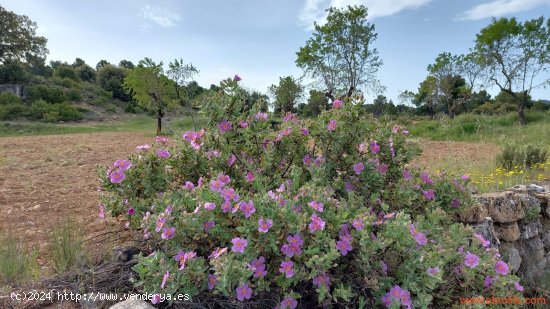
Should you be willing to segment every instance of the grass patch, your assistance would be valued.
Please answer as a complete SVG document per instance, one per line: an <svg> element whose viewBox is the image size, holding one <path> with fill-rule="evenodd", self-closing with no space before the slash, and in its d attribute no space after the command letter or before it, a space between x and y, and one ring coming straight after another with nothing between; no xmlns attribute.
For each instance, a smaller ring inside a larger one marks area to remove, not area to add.
<svg viewBox="0 0 550 309"><path fill-rule="evenodd" d="M25 246L23 241L17 239L13 233L9 232L0 239L0 282L7 284L19 283L34 279L38 276L38 270L39 270L37 262L38 252L34 249L30 249Z"/></svg>
<svg viewBox="0 0 550 309"><path fill-rule="evenodd" d="M86 259L86 254L83 245L83 236L79 228L75 222L70 219L64 219L61 223L54 226L50 232L48 250L52 265L56 272L61 273L75 266L78 262Z"/></svg>
<svg viewBox="0 0 550 309"><path fill-rule="evenodd" d="M508 144L512 141L516 143L548 146L550 143L550 135L542 132L550 132L550 117L546 112L528 111L526 117L528 121L528 125L522 126L519 123L517 113L511 113L504 115L485 115L463 114L458 116L454 119L450 119L445 116L432 120L424 120L415 122L410 128L411 134L418 137L437 140L468 141L494 143L500 145L504 145Z"/></svg>

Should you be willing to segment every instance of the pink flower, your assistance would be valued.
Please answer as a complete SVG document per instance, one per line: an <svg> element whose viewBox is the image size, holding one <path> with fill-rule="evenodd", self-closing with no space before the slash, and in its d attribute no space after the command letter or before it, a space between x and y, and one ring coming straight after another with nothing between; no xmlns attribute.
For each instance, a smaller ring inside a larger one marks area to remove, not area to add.
<svg viewBox="0 0 550 309"><path fill-rule="evenodd" d="M211 202L208 202L204 204L204 208L211 211L212 209L213 211L216 207L216 204Z"/></svg>
<svg viewBox="0 0 550 309"><path fill-rule="evenodd" d="M124 172L121 170L118 169L113 171L109 174L110 182L114 184L119 183L120 183L124 180L126 176Z"/></svg>
<svg viewBox="0 0 550 309"><path fill-rule="evenodd" d="M460 203L460 199L454 198L453 198L451 202L451 207L453 208L457 208L459 207L461 202Z"/></svg>
<svg viewBox="0 0 550 309"><path fill-rule="evenodd" d="M105 206L102 204L98 204L98 206L99 210L98 215L100 219L104 219L105 217Z"/></svg>
<svg viewBox="0 0 550 309"><path fill-rule="evenodd" d="M509 268L507 264L504 261L500 260L495 264L495 271L500 274L503 275L507 275L509 270Z"/></svg>
<svg viewBox="0 0 550 309"><path fill-rule="evenodd" d="M359 153L365 153L367 152L367 148L365 144L364 143L360 143L362 144L359 144L358 149Z"/></svg>
<svg viewBox="0 0 550 309"><path fill-rule="evenodd" d="M255 178L255 176L253 172L249 171L248 171L246 175L246 180L249 182L253 182Z"/></svg>
<svg viewBox="0 0 550 309"><path fill-rule="evenodd" d="M258 257L260 258L255 259L250 263L250 267L254 272L253 278L261 278L266 276L267 275L267 271L265 269L265 258L262 256Z"/></svg>
<svg viewBox="0 0 550 309"><path fill-rule="evenodd" d="M524 287L520 285L520 283L519 282L515 282L514 285L515 289L519 291L524 291Z"/></svg>
<svg viewBox="0 0 550 309"><path fill-rule="evenodd" d="M252 295L252 290L249 286L248 284L245 284L240 286L236 289L237 299L240 301L242 301L246 299L250 299Z"/></svg>
<svg viewBox="0 0 550 309"><path fill-rule="evenodd" d="M237 159L235 155L232 154L228 159L227 162L228 166L230 167L235 163Z"/></svg>
<svg viewBox="0 0 550 309"><path fill-rule="evenodd" d="M226 120L223 120L218 124L218 128L219 130L222 134L228 132L232 129L232 123Z"/></svg>
<svg viewBox="0 0 550 309"><path fill-rule="evenodd" d="M293 270L294 263L291 261L283 261L279 269L280 273L284 273L286 278L291 278L294 274L294 268Z"/></svg>
<svg viewBox="0 0 550 309"><path fill-rule="evenodd" d="M317 167L321 166L325 161L325 158L323 156L319 156L315 159L314 163Z"/></svg>
<svg viewBox="0 0 550 309"><path fill-rule="evenodd" d="M157 232L161 232L160 231L164 225L166 220L165 219L164 217L160 216L159 215L159 219L158 217L156 224L156 228L155 231Z"/></svg>
<svg viewBox="0 0 550 309"><path fill-rule="evenodd" d="M294 309L297 307L298 301L291 297L287 297L285 298L284 298L280 305L280 309L285 309L287 308Z"/></svg>
<svg viewBox="0 0 550 309"><path fill-rule="evenodd" d="M439 274L440 270L439 267L430 267L427 269L427 273L431 276L435 276L438 272Z"/></svg>
<svg viewBox="0 0 550 309"><path fill-rule="evenodd" d="M476 267L479 263L479 257L469 252L465 255L465 265L471 268L472 268Z"/></svg>
<svg viewBox="0 0 550 309"><path fill-rule="evenodd" d="M233 188L227 188L222 190L221 194L225 201L230 201L232 200L236 202L239 201L239 195L235 192Z"/></svg>
<svg viewBox="0 0 550 309"><path fill-rule="evenodd" d="M156 293L158 294L154 294L151 299L151 303L153 304L157 304L162 301L161 300L160 294Z"/></svg>
<svg viewBox="0 0 550 309"><path fill-rule="evenodd" d="M371 152L374 154L376 154L380 151L380 147L376 141L373 141L370 145Z"/></svg>
<svg viewBox="0 0 550 309"><path fill-rule="evenodd" d="M156 153L157 156L161 158L167 158L171 156L170 152L164 149L159 149Z"/></svg>
<svg viewBox="0 0 550 309"><path fill-rule="evenodd" d="M431 189L427 190L422 190L422 193L426 199L427 200L434 200L435 198L435 190Z"/></svg>
<svg viewBox="0 0 550 309"><path fill-rule="evenodd" d="M420 177L423 183L424 183L428 185L433 185L433 181L430 178L428 173L427 172L423 172Z"/></svg>
<svg viewBox="0 0 550 309"><path fill-rule="evenodd" d="M260 120L264 121L268 119L268 114L266 113L258 112L255 117L256 120Z"/></svg>
<svg viewBox="0 0 550 309"><path fill-rule="evenodd" d="M352 247L348 239L342 239L336 242L336 247L340 252L342 255L343 256L347 255L348 252L352 250Z"/></svg>
<svg viewBox="0 0 550 309"><path fill-rule="evenodd" d="M330 119L328 126L327 124L327 129L330 131L335 131L336 129L337 124L336 120L332 119L331 121Z"/></svg>
<svg viewBox="0 0 550 309"><path fill-rule="evenodd" d="M117 167L118 167L119 170L124 171L128 170L132 165L130 161L128 160L117 160L114 162L114 166Z"/></svg>
<svg viewBox="0 0 550 309"><path fill-rule="evenodd" d="M361 162L356 163L353 167L354 171L357 175L360 175L361 173L364 169L365 168L363 163Z"/></svg>
<svg viewBox="0 0 550 309"><path fill-rule="evenodd" d="M217 283L219 279L220 278L216 275L209 274L208 279L208 286L209 290L212 290L215 286Z"/></svg>
<svg viewBox="0 0 550 309"><path fill-rule="evenodd" d="M203 223L203 227L205 231L206 232L210 232L208 231L215 227L215 221L207 221Z"/></svg>
<svg viewBox="0 0 550 309"><path fill-rule="evenodd" d="M175 227L171 227L169 228L165 228L162 233L161 236L161 238L167 240L173 238L175 233L176 229Z"/></svg>
<svg viewBox="0 0 550 309"><path fill-rule="evenodd" d="M239 123L239 127L243 128L247 128L248 127L248 123L245 121L240 121Z"/></svg>
<svg viewBox="0 0 550 309"><path fill-rule="evenodd" d="M303 159L303 163L308 166L312 164L311 163L313 162L313 160L309 155L305 155Z"/></svg>
<svg viewBox="0 0 550 309"><path fill-rule="evenodd" d="M261 233L267 233L272 226L273 225L273 221L270 219L264 219L262 218L258 220L258 226L259 224L258 231Z"/></svg>
<svg viewBox="0 0 550 309"><path fill-rule="evenodd" d="M495 280L496 278L492 276L486 276L484 280L484 288L489 288Z"/></svg>
<svg viewBox="0 0 550 309"><path fill-rule="evenodd" d="M135 209L133 208L129 208L127 212L129 216L130 215L131 216L135 214Z"/></svg>
<svg viewBox="0 0 550 309"><path fill-rule="evenodd" d="M352 221L352 226L357 230L362 230L364 228L364 224L362 219L358 218L357 218Z"/></svg>
<svg viewBox="0 0 550 309"><path fill-rule="evenodd" d="M381 164L379 165L378 165L376 169L380 174L385 175L387 172L389 168L389 165L387 164Z"/></svg>
<svg viewBox="0 0 550 309"><path fill-rule="evenodd" d="M179 262L180 266L179 270L180 269L181 270L185 269L186 265L186 262L196 257L196 252L191 251L187 252L180 251L174 258L175 261Z"/></svg>
<svg viewBox="0 0 550 309"><path fill-rule="evenodd" d="M410 181L412 179L412 175L410 171L405 169L404 169L402 173L403 179L406 181Z"/></svg>
<svg viewBox="0 0 550 309"><path fill-rule="evenodd" d="M245 248L246 248L248 243L246 239L242 239L237 237L238 238L233 238L231 242L232 242L233 245L231 250L233 251L231 252L244 253Z"/></svg>
<svg viewBox="0 0 550 309"><path fill-rule="evenodd" d="M342 107L343 103L342 101L337 99L338 100L334 100L332 104L333 106L333 108L338 109Z"/></svg>
<svg viewBox="0 0 550 309"><path fill-rule="evenodd" d="M325 274L323 274L316 276L313 280L313 284L317 286L318 287L324 286L328 288L330 283L330 278L329 276Z"/></svg>
<svg viewBox="0 0 550 309"><path fill-rule="evenodd" d="M427 244L427 238L425 234L416 230L416 229L413 224L410 224L409 226L409 230L411 234L417 243L421 246L423 246Z"/></svg>
<svg viewBox="0 0 550 309"><path fill-rule="evenodd" d="M406 306L407 308L411 308L412 304L412 302L410 298L410 292L404 289L397 285L395 285L395 286L391 288L389 292L384 296L383 296L381 300L383 304L387 307L390 307L395 304Z"/></svg>
<svg viewBox="0 0 550 309"><path fill-rule="evenodd" d="M168 141L168 138L161 136L157 136L156 138L156 142L159 143L164 143L162 144L168 143L169 139Z"/></svg>
<svg viewBox="0 0 550 309"><path fill-rule="evenodd" d="M223 254L227 252L227 248L217 248L212 252L208 258L211 259L216 259L220 257Z"/></svg>
<svg viewBox="0 0 550 309"><path fill-rule="evenodd" d="M463 181L468 181L470 178L470 176L466 174L464 175L462 175L461 178Z"/></svg>
<svg viewBox="0 0 550 309"><path fill-rule="evenodd" d="M222 211L225 213L227 213L231 211L232 207L230 201L225 201L221 206Z"/></svg>
<svg viewBox="0 0 550 309"><path fill-rule="evenodd" d="M308 226L311 233L313 233L316 231L320 230L324 230L325 224L325 222L319 217L315 214L314 213L311 217L311 222Z"/></svg>
<svg viewBox="0 0 550 309"><path fill-rule="evenodd" d="M188 190L193 190L195 186L194 185L192 182L188 181L186 181L184 185L184 188Z"/></svg>
<svg viewBox="0 0 550 309"><path fill-rule="evenodd" d="M476 234L473 235L481 242L482 246L486 248L487 247L490 245L490 241L486 240L485 239L482 235L476 233Z"/></svg>
<svg viewBox="0 0 550 309"><path fill-rule="evenodd" d="M315 210L319 212L323 212L323 203L315 201L311 201L308 203L308 207L309 206Z"/></svg>
<svg viewBox="0 0 550 309"><path fill-rule="evenodd" d="M233 79L233 80L237 82L243 79L238 75L235 75Z"/></svg>
<svg viewBox="0 0 550 309"><path fill-rule="evenodd" d="M239 209L244 213L246 218L250 217L253 212L254 214L255 210L254 205L252 200L248 200L250 201L248 203L243 201L239 203Z"/></svg>
<svg viewBox="0 0 550 309"><path fill-rule="evenodd" d="M147 144L142 144L144 145L140 145L136 146L136 149L139 150L146 150L150 148L151 146Z"/></svg>
<svg viewBox="0 0 550 309"><path fill-rule="evenodd" d="M160 286L161 290L162 289L164 288L167 281L170 275L169 271L168 271L164 274L162 282Z"/></svg>
<svg viewBox="0 0 550 309"><path fill-rule="evenodd" d="M300 129L303 135L305 136L309 135L309 129L307 128L302 128Z"/></svg>

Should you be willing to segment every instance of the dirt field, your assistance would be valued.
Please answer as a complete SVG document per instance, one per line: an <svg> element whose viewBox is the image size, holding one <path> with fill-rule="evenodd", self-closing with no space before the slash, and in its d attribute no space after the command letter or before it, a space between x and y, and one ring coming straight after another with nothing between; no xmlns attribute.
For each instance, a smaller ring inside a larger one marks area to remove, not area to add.
<svg viewBox="0 0 550 309"><path fill-rule="evenodd" d="M97 166L111 164L117 159L123 158L133 151L136 145L153 142L152 138L138 133L97 133L93 134L81 134L0 138L0 233L4 234L9 228L24 238L27 243L39 246L41 253L45 249L48 232L52 225L58 224L63 217L68 216L76 220L88 235L102 232L108 229L120 228L120 224L111 220L102 221L98 217ZM447 158L459 160L478 160L481 164L493 159L498 151L498 146L456 142L443 142L427 141L422 143L424 150L423 156L414 162L422 166L428 166L433 162Z"/></svg>
<svg viewBox="0 0 550 309"><path fill-rule="evenodd" d="M90 134L61 135L0 138L0 234L5 234L9 228L27 242L39 248L43 254L49 231L53 225L58 224L62 218L67 216L77 221L87 235L109 229L119 228L113 220L99 220L98 215L98 189L97 166L111 164L117 159L123 158L133 151L136 145L152 141L151 137L146 137L139 133L96 133ZM38 260L42 264L46 261Z"/></svg>

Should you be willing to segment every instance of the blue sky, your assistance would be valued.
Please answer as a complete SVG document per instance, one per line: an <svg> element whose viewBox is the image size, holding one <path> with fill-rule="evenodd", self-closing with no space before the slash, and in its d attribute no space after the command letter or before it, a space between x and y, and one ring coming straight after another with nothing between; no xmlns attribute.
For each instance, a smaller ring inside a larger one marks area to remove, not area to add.
<svg viewBox="0 0 550 309"><path fill-rule="evenodd" d="M132 0L48 0L2 0L2 6L19 14L25 14L38 24L38 33L48 38L49 60L60 60L72 63L77 56L93 66L102 58L116 64L124 58L136 63L145 56L166 63L176 58L193 63L200 71L197 81L205 87L238 73L245 87L265 92L268 86L278 81L278 77L289 75L299 76L303 73L295 65L296 53L311 35L313 20L322 22L325 16L324 10L330 6L342 7L351 4L365 4L369 9L369 19L376 27L378 38L374 44L384 62L378 76L387 90L385 95L395 100L401 90L415 90L426 75L426 68L440 52L446 51L456 54L467 52L480 29L489 24L492 16L514 16L521 20L550 15L550 0L294 0L255 0L237 1L217 0L195 1L158 0L154 1ZM550 99L550 88L535 90L532 97Z"/></svg>

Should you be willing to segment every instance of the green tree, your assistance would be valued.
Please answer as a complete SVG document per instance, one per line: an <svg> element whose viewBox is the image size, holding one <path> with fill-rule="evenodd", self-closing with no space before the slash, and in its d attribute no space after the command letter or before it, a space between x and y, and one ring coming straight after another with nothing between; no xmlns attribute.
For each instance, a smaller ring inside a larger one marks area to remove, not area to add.
<svg viewBox="0 0 550 309"><path fill-rule="evenodd" d="M149 58L145 58L139 62L138 66L129 72L127 76L124 80L124 88L132 92L134 98L143 109L155 113L157 120L157 136L161 134L162 128L162 120L168 110L174 107L176 100L174 81L166 76L162 67L162 61L158 65Z"/></svg>
<svg viewBox="0 0 550 309"><path fill-rule="evenodd" d="M99 69L105 66L110 65L112 65L106 60L100 60L96 65L96 70L100 71L99 70Z"/></svg>
<svg viewBox="0 0 550 309"><path fill-rule="evenodd" d="M78 77L83 81L94 82L96 77L96 72L93 68L86 64L81 65L75 68L75 71Z"/></svg>
<svg viewBox="0 0 550 309"><path fill-rule="evenodd" d="M127 91L124 87L124 78L128 75L128 70L114 66L109 64L101 67L97 72L97 76L96 79L98 84L105 90L111 92L114 98L124 101L131 101L132 97L131 93Z"/></svg>
<svg viewBox="0 0 550 309"><path fill-rule="evenodd" d="M119 63L119 67L128 69L132 69L136 66L130 61L126 60L121 60Z"/></svg>
<svg viewBox="0 0 550 309"><path fill-rule="evenodd" d="M21 83L25 83L28 79L28 75L25 70L25 65L18 60L10 60L5 61L0 67L0 84Z"/></svg>
<svg viewBox="0 0 550 309"><path fill-rule="evenodd" d="M84 60L80 58L76 58L72 65L72 67L76 68L87 64L85 62Z"/></svg>
<svg viewBox="0 0 550 309"><path fill-rule="evenodd" d="M476 36L475 52L477 53L478 64L484 69L492 85L496 85L500 89L516 99L519 120L522 125L526 124L524 110L528 102L529 95L533 89L550 85L550 78L547 73L550 68L550 18L545 21L544 16L540 18L526 21L522 23L513 18L506 18L494 19L490 25L482 29Z"/></svg>
<svg viewBox="0 0 550 309"><path fill-rule="evenodd" d="M173 84L175 96L178 103L181 106L190 114L192 119L193 125L195 128L195 120L194 115L195 111L193 107L192 100L186 92L186 87L193 78L193 77L199 73L199 70L191 64L184 64L181 58L179 60L177 59L169 63L168 67L167 76L174 82Z"/></svg>
<svg viewBox="0 0 550 309"><path fill-rule="evenodd" d="M429 114L430 118L433 119L434 117L436 107L439 103L439 92L438 88L437 79L433 76L427 76L425 80L420 83L418 90L414 97L413 104L419 108L421 112L424 111Z"/></svg>
<svg viewBox="0 0 550 309"><path fill-rule="evenodd" d="M298 113L305 117L313 117L319 115L322 111L327 109L329 105L328 98L326 97L324 92L315 90L310 90L308 99L307 104L300 104L298 107Z"/></svg>
<svg viewBox="0 0 550 309"><path fill-rule="evenodd" d="M7 10L0 5L0 64L3 64L6 60L21 61L25 60L32 56L46 57L48 51L46 47L47 39L44 37L36 35L37 24L24 15L18 15L13 12Z"/></svg>
<svg viewBox="0 0 550 309"><path fill-rule="evenodd" d="M435 79L437 89L438 101L445 104L449 117L453 119L458 108L468 99L469 89L466 85L465 79L460 76L460 64L462 60L460 56L455 56L449 53L445 52L437 56L434 63L429 65L427 69L430 75L434 77Z"/></svg>
<svg viewBox="0 0 550 309"><path fill-rule="evenodd" d="M60 78L67 78L76 81L78 81L78 77L74 68L68 65L60 65L60 66L56 68L54 72L54 76L58 76Z"/></svg>
<svg viewBox="0 0 550 309"><path fill-rule="evenodd" d="M288 112L295 112L296 110L295 106L297 102L301 97L303 92L303 87L298 80L291 76L284 77L280 77L278 85L271 85L268 90L273 94L274 98L274 112L277 114L285 114Z"/></svg>
<svg viewBox="0 0 550 309"><path fill-rule="evenodd" d="M319 81L326 88L326 96L332 100L336 99L334 93L340 94L345 93L344 97L350 97L355 90L359 90L363 87L369 90L378 90L380 86L376 74L382 62L376 49L372 47L377 36L374 25L367 22L367 8L363 6L348 6L348 9L339 9L332 7L328 10L327 24L321 25L315 23L313 35L297 53L296 64L308 75Z"/></svg>

